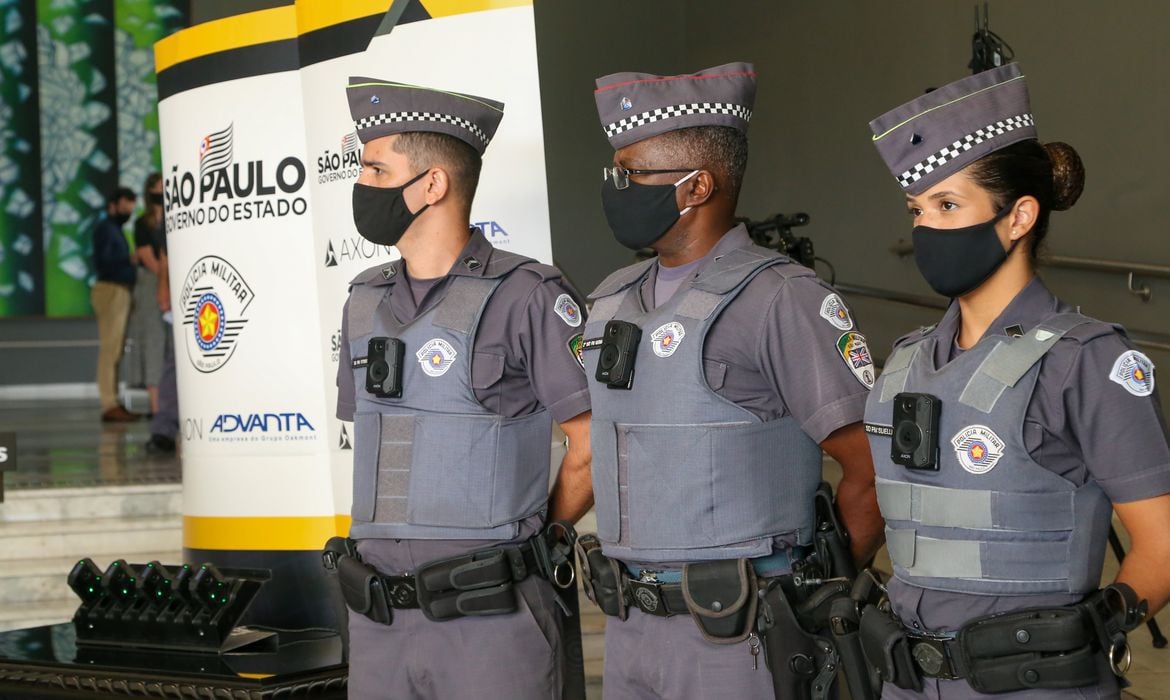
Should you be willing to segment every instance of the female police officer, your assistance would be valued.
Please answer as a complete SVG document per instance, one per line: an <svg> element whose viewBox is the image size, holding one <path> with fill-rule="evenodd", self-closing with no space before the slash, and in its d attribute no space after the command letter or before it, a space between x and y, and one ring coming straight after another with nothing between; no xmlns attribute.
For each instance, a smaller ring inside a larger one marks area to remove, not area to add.
<svg viewBox="0 0 1170 700"><path fill-rule="evenodd" d="M933 289L954 300L938 324L900 338L868 400L866 415L894 576L887 589L892 616L873 606L863 611L861 635L869 663L885 682L882 696L954 698L1013 691L1031 698L1056 696L1113 697L1128 658L1123 634L1139 622L1144 604L1152 615L1170 599L1170 453L1157 400L1152 362L1130 344L1121 328L1085 317L1054 296L1035 275L1035 251L1045 235L1050 211L1070 208L1081 192L1084 172L1075 150L1063 143L1038 143L1023 74L1014 63L946 85L873 120L874 144L903 189L912 220L915 260ZM1112 508L1132 535L1133 547L1114 585L1097 592Z"/></svg>

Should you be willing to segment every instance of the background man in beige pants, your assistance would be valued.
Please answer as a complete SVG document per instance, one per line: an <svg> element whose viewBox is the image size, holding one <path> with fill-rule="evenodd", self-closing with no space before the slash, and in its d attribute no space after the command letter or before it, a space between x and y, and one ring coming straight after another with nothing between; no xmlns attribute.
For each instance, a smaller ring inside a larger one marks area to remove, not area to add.
<svg viewBox="0 0 1170 700"><path fill-rule="evenodd" d="M93 236L93 260L97 279L91 291L91 302L98 323L99 349L97 375L103 422L127 422L139 419L140 415L129 412L118 402L116 392L117 365L121 356L136 274L129 247L122 230L134 210L136 197L134 191L120 186L107 199L106 216L96 226Z"/></svg>

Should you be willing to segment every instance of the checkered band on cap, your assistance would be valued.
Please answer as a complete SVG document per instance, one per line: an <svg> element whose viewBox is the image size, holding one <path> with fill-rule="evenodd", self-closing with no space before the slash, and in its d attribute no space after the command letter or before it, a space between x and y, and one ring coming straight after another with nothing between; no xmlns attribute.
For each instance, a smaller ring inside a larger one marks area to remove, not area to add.
<svg viewBox="0 0 1170 700"><path fill-rule="evenodd" d="M675 130L704 127L726 127L746 133L753 112L757 82L754 68L750 63L736 62L705 69L691 74L664 76L642 73L627 72L611 74L597 79L594 94L600 124L611 145L616 149Z"/></svg>
<svg viewBox="0 0 1170 700"><path fill-rule="evenodd" d="M363 144L391 135L413 132L429 132L447 135L466 143L482 156L496 133L504 112L504 103L491 99L437 88L359 76L350 78L345 90L350 111L358 138Z"/></svg>
<svg viewBox="0 0 1170 700"><path fill-rule="evenodd" d="M753 112L748 108L737 104L714 102L679 104L646 111L636 115L625 118L604 126L607 138L611 138L624 132L659 121L677 117L708 114L715 115L727 115L738 117L746 122L750 121Z"/></svg>
<svg viewBox="0 0 1170 700"><path fill-rule="evenodd" d="M413 111L377 114L363 117L355 122L355 127L360 131L382 125L406 122L426 122L453 125L465 129L477 138L485 146L489 143L489 137L475 124L458 116L428 112Z"/></svg>
<svg viewBox="0 0 1170 700"><path fill-rule="evenodd" d="M1020 128L1034 126L1032 114L1022 114L995 122L962 137L923 160L897 177L898 181L902 188L907 188L935 170L965 153L975 146L990 139Z"/></svg>

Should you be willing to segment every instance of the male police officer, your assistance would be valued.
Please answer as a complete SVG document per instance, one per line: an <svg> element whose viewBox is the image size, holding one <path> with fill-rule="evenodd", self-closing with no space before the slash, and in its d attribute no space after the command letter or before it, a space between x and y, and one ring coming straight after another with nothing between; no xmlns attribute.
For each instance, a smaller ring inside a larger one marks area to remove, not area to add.
<svg viewBox="0 0 1170 700"><path fill-rule="evenodd" d="M843 300L811 271L756 245L733 217L747 159L746 131L754 101L756 77L751 64L734 63L678 77L623 72L598 79L595 97L603 128L616 153L604 173L602 196L606 216L617 240L631 248L653 247L658 257L612 273L590 296L595 301L585 336L586 365L593 408L593 479L601 554L583 542L594 598L621 617L607 624L604 686L606 698L773 697L773 679L760 660L754 589L792 571L812 541L814 492L821 479L822 447L845 467L838 495L858 559L870 555L880 540L872 467L860 418L875 368ZM801 676L784 688L806 688L815 673L811 658L797 654L773 673Z"/></svg>
<svg viewBox="0 0 1170 700"><path fill-rule="evenodd" d="M575 521L590 506L588 430L589 398L577 350L583 319L582 308L556 269L492 247L479 230L468 227L483 152L502 118L503 104L488 99L368 78L351 78L346 94L363 150L361 175L352 195L357 231L376 244L397 245L403 259L367 270L354 279L343 317L338 416L355 422L353 525L357 556L333 556L349 607L360 614L350 614L350 698L560 698L564 652L557 598L549 578L569 586L563 546L556 550L544 527L545 517ZM554 419L564 429L570 444L551 498L548 489L551 431Z"/></svg>

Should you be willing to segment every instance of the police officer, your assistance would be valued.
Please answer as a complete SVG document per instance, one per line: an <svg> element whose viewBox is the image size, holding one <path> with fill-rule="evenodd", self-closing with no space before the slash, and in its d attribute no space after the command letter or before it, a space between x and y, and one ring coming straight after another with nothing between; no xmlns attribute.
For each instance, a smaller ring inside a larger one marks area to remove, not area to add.
<svg viewBox="0 0 1170 700"><path fill-rule="evenodd" d="M337 570L350 609L350 698L560 698L565 645L560 609L550 578L570 586L566 557L572 548L545 536L546 519L576 520L590 506L588 429L589 400L577 348L585 316L576 295L556 269L494 247L468 222L484 151L501 121L504 105L491 99L371 78L351 78L346 95L363 149L361 174L353 192L353 216L359 234L374 243L397 246L402 259L361 272L353 281L344 312L337 416L355 423L352 548L326 558ZM561 425L570 442L553 493L548 495L552 421Z"/></svg>
<svg viewBox="0 0 1170 700"><path fill-rule="evenodd" d="M1047 231L1050 212L1071 208L1081 193L1085 171L1074 149L1063 143L1039 144L1023 75L1015 63L947 84L870 122L876 147L903 189L912 221L915 260L931 287L954 300L938 324L900 338L869 398L866 413L894 576L887 589L895 624L889 625L870 607L862 616L862 639L869 662L884 675L883 697L964 698L1014 690L1019 697L1117 697L1117 677L1126 665L1125 631L1138 623L1144 597L1151 615L1170 599L1170 494L1170 454L1155 388L1153 365L1118 326L1090 319L1053 295L1036 275L1036 252ZM1096 593L1113 509L1134 539L1115 585Z"/></svg>
<svg viewBox="0 0 1170 700"><path fill-rule="evenodd" d="M786 257L753 245L744 226L734 220L747 157L746 133L754 102L757 77L751 64L732 63L685 76L616 73L599 79L595 96L601 124L616 153L603 175L601 202L616 239L632 249L653 248L657 257L614 272L591 294L594 304L585 335L586 367L593 408L593 478L600 548L587 537L579 545L590 568L590 594L608 614L603 688L606 698L772 698L773 681L761 653L760 631L755 628L756 588L791 572L812 542L814 491L821 480L822 448L845 467L839 497L859 558L870 555L880 537L871 463L860 418L874 367L850 311L835 291ZM799 668L805 686L823 668ZM786 664L774 673L794 675Z"/></svg>

